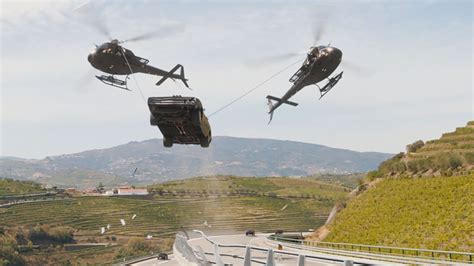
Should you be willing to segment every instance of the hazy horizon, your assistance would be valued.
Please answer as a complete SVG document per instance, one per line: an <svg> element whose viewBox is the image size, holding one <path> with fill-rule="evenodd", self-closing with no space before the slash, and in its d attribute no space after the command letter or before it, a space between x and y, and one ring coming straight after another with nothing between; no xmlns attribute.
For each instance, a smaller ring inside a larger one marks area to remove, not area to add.
<svg viewBox="0 0 474 266"><path fill-rule="evenodd" d="M71 153L55 154L49 154L44 157L38 158L32 158L15 156L5 155L0 155L0 158L13 158L30 159L37 160L47 158L45 157L58 156L68 154L73 154L88 151L100 149L107 149L135 142L141 142L153 140L162 140L162 138L158 137L154 138L139 140L133 140L123 143L111 146L90 149L70 152ZM244 137L226 136L213 136L213 138L228 138L251 139L273 140L280 141L286 141L302 143L312 145L318 145L336 149L349 150L357 152L365 153L369 153L373 152L378 153L386 153L384 152L375 151L367 150L355 150L349 149L342 147L338 147L328 146L323 144L317 143L304 142L296 140L282 139L257 138ZM181 146L186 146L185 144ZM389 152L385 154L390 154ZM174 144L177 145L179 144Z"/></svg>

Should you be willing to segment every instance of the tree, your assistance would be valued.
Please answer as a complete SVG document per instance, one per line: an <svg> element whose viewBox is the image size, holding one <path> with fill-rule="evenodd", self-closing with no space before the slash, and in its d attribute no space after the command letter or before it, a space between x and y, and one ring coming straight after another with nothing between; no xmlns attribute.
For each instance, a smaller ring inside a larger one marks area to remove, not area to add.
<svg viewBox="0 0 474 266"><path fill-rule="evenodd" d="M425 144L422 140L418 140L413 143L406 146L407 153L411 153L415 152L419 149L425 145Z"/></svg>
<svg viewBox="0 0 474 266"><path fill-rule="evenodd" d="M99 193L103 193L105 190L104 186L103 185L101 181L98 186L97 185L96 189Z"/></svg>

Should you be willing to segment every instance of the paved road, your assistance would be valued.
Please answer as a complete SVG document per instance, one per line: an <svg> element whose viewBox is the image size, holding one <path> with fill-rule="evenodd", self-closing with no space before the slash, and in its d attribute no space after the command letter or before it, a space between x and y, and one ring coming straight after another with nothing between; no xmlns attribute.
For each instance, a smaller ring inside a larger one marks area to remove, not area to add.
<svg viewBox="0 0 474 266"><path fill-rule="evenodd" d="M259 234L254 237L248 237L243 234L236 234L234 235L229 235L211 236L208 238L220 244L239 244L257 247L277 249L275 242L267 240L267 234ZM334 259L343 260L350 260L351 258L335 255L330 255L321 253L298 250L283 245L283 251ZM214 253L214 247L210 242L203 238L195 236L188 243L195 248L199 246L206 252ZM275 261L276 265L297 265L298 258L294 256L275 254ZM134 264L142 266L147 265L152 265L173 266L178 264L174 257L170 257L170 261L159 261L155 259ZM236 247L219 247L219 253L224 254L232 254L244 257L245 255L245 249ZM305 265L326 265L330 264L334 265L334 263L327 261L307 258ZM223 262L235 265L242 265L243 261L242 259L225 256L222 257ZM267 256L266 252L263 252L252 250L252 258L264 262L266 261ZM370 264L388 265L386 262L377 261L366 259L357 259L358 262ZM208 260L215 261L214 257L211 255L207 255ZM263 265L258 263L254 263L251 265Z"/></svg>
<svg viewBox="0 0 474 266"><path fill-rule="evenodd" d="M163 261L156 259L156 258L145 261L139 262L132 265L136 266L158 266L156 265L165 266L180 266L174 258L174 255L170 255L169 258L169 260Z"/></svg>

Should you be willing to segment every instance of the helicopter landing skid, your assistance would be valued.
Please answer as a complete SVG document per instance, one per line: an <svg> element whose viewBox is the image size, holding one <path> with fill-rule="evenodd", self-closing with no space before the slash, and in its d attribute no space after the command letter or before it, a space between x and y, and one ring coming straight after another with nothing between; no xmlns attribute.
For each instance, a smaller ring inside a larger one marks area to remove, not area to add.
<svg viewBox="0 0 474 266"><path fill-rule="evenodd" d="M129 91L131 91L132 90L128 89L127 84L128 74L124 81L116 78L112 75L109 76L103 75L100 76L96 76L97 80L98 79L105 84L112 86Z"/></svg>
<svg viewBox="0 0 474 266"><path fill-rule="evenodd" d="M341 72L335 76L331 78L329 78L329 82L326 84L321 88L316 84L318 86L321 95L319 99L320 99L330 91L338 82L342 77L343 72Z"/></svg>

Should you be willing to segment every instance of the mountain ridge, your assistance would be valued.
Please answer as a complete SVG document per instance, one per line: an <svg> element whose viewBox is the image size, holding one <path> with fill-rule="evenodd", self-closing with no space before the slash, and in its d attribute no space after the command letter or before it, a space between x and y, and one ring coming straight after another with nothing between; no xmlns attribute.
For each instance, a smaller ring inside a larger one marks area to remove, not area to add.
<svg viewBox="0 0 474 266"><path fill-rule="evenodd" d="M123 144L103 149L94 149L76 153L51 156L39 159L0 158L0 175L23 180L34 180L44 183L64 185L73 184L82 180L90 180L89 184L101 182L105 184L124 183L141 183L145 184L185 178L195 176L204 176L221 174L228 175L251 176L303 176L319 173L343 173L364 172L374 169L382 161L388 158L393 154L373 152L359 152L346 149L334 148L318 144L313 144L288 140L281 140L231 137L225 136L218 136L213 138L211 146L206 149L196 146L175 145L172 149L163 148L161 139L152 139L140 141L133 141ZM133 174L135 168L139 168L137 172ZM69 177L72 182L66 182Z"/></svg>

